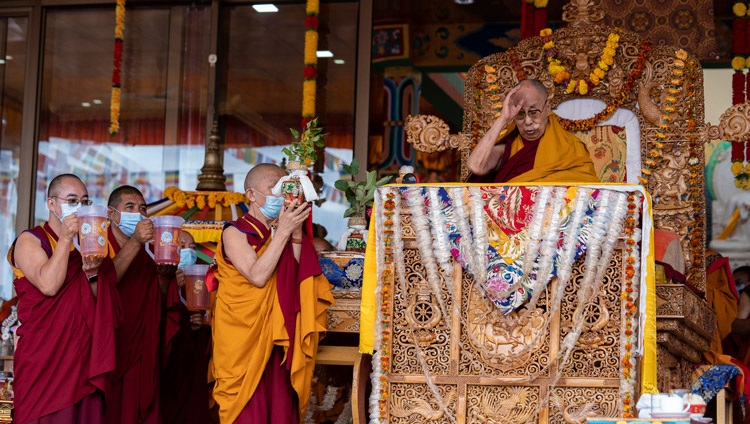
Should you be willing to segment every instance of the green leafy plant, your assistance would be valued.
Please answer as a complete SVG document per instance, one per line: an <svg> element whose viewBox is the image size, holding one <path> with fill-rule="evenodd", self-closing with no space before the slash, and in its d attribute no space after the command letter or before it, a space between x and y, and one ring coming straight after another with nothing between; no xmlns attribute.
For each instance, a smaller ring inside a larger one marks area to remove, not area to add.
<svg viewBox="0 0 750 424"><path fill-rule="evenodd" d="M282 149L282 152L286 154L289 161L295 161L310 167L317 157L316 148L322 148L324 145L324 140L328 133L322 133L323 128L318 126L318 116L306 123L302 133L290 127L290 131L295 140L290 147Z"/></svg>
<svg viewBox="0 0 750 424"><path fill-rule="evenodd" d="M354 177L359 171L359 165L355 158L350 165L343 165L343 169L351 178L340 179L335 182L334 187L343 192L347 200L352 205L344 213L344 217L365 217L366 210L373 205L375 189L387 183L393 178L389 175L378 180L376 171L371 171L367 172L365 181L355 182Z"/></svg>

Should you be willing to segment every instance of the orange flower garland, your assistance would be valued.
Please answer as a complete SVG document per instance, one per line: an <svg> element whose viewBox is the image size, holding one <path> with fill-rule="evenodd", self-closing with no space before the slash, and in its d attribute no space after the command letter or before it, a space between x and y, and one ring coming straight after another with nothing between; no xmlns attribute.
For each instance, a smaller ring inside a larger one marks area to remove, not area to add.
<svg viewBox="0 0 750 424"><path fill-rule="evenodd" d="M704 196L701 184L702 180L695 168L703 165L703 156L698 156L700 140L698 138L696 121L695 116L696 103L695 91L696 93L695 82L697 80L698 70L695 61L692 60L687 63L686 78L686 111L689 135L688 142L688 164L690 167L690 175L689 182L692 205L694 209L693 220L691 227L689 231L690 237L690 245L694 248L703 243L703 231L696 230L704 227L704 215L699 211L703 210L702 200ZM692 263L693 267L691 272L700 272L704 267L703 258L695 255Z"/></svg>
<svg viewBox="0 0 750 424"><path fill-rule="evenodd" d="M497 69L490 65L486 64L480 68L480 73L476 79L475 90L476 100L480 101L483 91L486 97L491 103L491 109L495 118L499 117L502 112L503 104L503 96L501 95L497 72ZM515 72L517 80L520 81L527 79L526 73L521 64L515 49L509 48L506 53ZM478 118L475 114L472 126L473 129L472 134L478 137ZM487 87L483 90L481 84L486 83ZM471 138L476 140L476 137Z"/></svg>
<svg viewBox="0 0 750 424"><path fill-rule="evenodd" d="M672 72L672 77L670 80L671 85L668 89L668 94L665 98L665 104L661 122L657 134L656 132L657 140L654 144L655 147L649 151L648 157L645 161L641 171L643 175L637 178L642 185L646 186L655 166L657 161L662 156L663 143L667 136L666 133L672 119L671 114L675 109L674 105L677 100L676 95L680 93L682 86L685 63L687 57L687 53L681 49L677 51Z"/></svg>
<svg viewBox="0 0 750 424"><path fill-rule="evenodd" d="M319 0L307 0L306 7L306 15L305 24L306 28L305 37L303 78L302 109L302 118L301 127L304 128L309 121L312 120L316 112L316 95L317 59L319 15Z"/></svg>
<svg viewBox="0 0 750 424"><path fill-rule="evenodd" d="M589 130L601 122L606 120L628 99L635 88L645 67L645 62L652 46L651 40L644 40L640 47L640 53L635 63L631 72L628 76L622 90L606 105L605 109L588 119L574 120L558 118L560 123L563 128L569 131L582 131Z"/></svg>
<svg viewBox="0 0 750 424"><path fill-rule="evenodd" d="M121 69L123 49L124 15L125 17L125 0L117 0L116 5L116 24L114 33L115 39L113 58L113 67L110 112L110 127L109 131L111 136L117 135L119 128L119 121L121 102Z"/></svg>
<svg viewBox="0 0 750 424"><path fill-rule="evenodd" d="M501 95L499 91L500 87L497 83L498 81L497 70L493 67L489 65L484 65L484 81L488 84L487 91L488 100L492 103L492 111L495 117L501 116L503 104L501 99Z"/></svg>
<svg viewBox="0 0 750 424"><path fill-rule="evenodd" d="M627 215L625 219L624 231L626 236L625 281L621 296L624 304L625 331L621 348L621 375L625 382L621 395L623 418L634 418L633 408L634 404L633 395L630 391L634 377L633 362L635 316L637 312L636 300L637 294L634 282L637 250L635 246L637 242L634 237L637 217L639 208L636 200L640 201L640 196L637 200L633 194L629 194Z"/></svg>
<svg viewBox="0 0 750 424"><path fill-rule="evenodd" d="M392 269L393 263L393 242L394 226L393 217L395 208L394 193L387 194L384 204L384 254L383 258L384 268L382 275L383 284L381 290L381 340L379 353L380 357L380 383L379 412L381 420L387 420L386 411L388 403L388 396L389 390L387 384L387 374L390 369L389 364L390 360L391 310L391 304L390 291L393 287L394 277Z"/></svg>
<svg viewBox="0 0 750 424"><path fill-rule="evenodd" d="M586 95L590 89L598 85L605 77L607 72L613 64L620 37L618 28L613 33L609 34L596 68L586 77L578 80L572 79L570 73L558 58L552 31L550 28L545 28L540 33L543 44L542 48L547 57L548 65L548 69L556 84L566 86L565 93L570 94L576 91L581 95Z"/></svg>
<svg viewBox="0 0 750 424"><path fill-rule="evenodd" d="M226 207L237 204L244 203L246 200L244 193L230 192L209 192L206 194L198 192L185 192L174 186L169 186L164 191L164 196L175 203L178 207L187 206L188 208L197 207L200 211L207 206L214 209L218 203Z"/></svg>

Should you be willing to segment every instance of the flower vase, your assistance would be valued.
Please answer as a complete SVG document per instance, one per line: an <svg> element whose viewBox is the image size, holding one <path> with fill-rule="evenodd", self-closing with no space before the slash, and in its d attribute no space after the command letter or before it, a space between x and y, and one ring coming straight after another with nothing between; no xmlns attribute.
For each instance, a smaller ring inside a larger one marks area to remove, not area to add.
<svg viewBox="0 0 750 424"><path fill-rule="evenodd" d="M290 179L281 184L281 189L282 195L285 199L285 203L291 203L296 199L300 205L306 201L304 193L300 180L300 176L307 175L308 170L307 165L301 163L297 161L290 161L287 165L287 170L291 172Z"/></svg>
<svg viewBox="0 0 750 424"><path fill-rule="evenodd" d="M346 251L361 252L365 252L366 242L365 238L366 232L366 219L363 217L352 217L348 219L349 235L346 242Z"/></svg>

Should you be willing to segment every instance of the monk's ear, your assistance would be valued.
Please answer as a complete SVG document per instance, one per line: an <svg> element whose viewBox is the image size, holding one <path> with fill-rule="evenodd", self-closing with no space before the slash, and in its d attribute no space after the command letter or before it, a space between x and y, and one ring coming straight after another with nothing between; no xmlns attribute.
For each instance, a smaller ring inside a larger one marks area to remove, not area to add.
<svg viewBox="0 0 750 424"><path fill-rule="evenodd" d="M255 201L255 194L253 189L252 188L248 188L245 192L246 199L247 199L249 203Z"/></svg>
<svg viewBox="0 0 750 424"><path fill-rule="evenodd" d="M109 221L114 221L114 216L115 212L113 207L109 206L108 205L107 212L107 217L111 220Z"/></svg>

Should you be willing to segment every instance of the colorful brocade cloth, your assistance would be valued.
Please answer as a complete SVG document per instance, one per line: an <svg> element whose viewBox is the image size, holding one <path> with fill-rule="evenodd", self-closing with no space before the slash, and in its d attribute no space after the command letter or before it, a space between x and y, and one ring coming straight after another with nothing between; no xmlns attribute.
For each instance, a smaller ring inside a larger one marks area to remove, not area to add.
<svg viewBox="0 0 750 424"><path fill-rule="evenodd" d="M742 373L739 367L729 364L714 365L709 368L692 384L691 391L702 396L706 403L710 402L723 388L727 386L732 379L738 376L742 377ZM743 417L745 413L745 407L744 394L740 394L742 411Z"/></svg>
<svg viewBox="0 0 750 424"><path fill-rule="evenodd" d="M653 224L649 195L642 186L627 184L547 184L525 185L443 184L405 185L390 185L377 189L374 212L386 207L384 193L398 190L402 196L400 209L409 209L420 252L430 252L432 266L437 274L446 275L452 261L458 262L499 310L506 314L534 300L534 287L540 293L553 278L569 278L572 263L581 258L601 258L594 266L603 272L609 262L603 251L610 249L624 236L625 222L635 232L629 239L635 249L631 254L633 272L627 278L635 283L634 308L640 311L637 317L640 369L641 393L656 393L656 305L654 289ZM385 269L384 261L392 260L389 251L398 249L383 240L383 233L370 230L365 257L360 328L360 351L366 353L378 350L380 341L378 324L381 294L380 272ZM393 234L402 232L399 224L393 227Z"/></svg>

